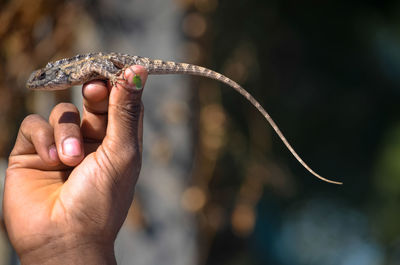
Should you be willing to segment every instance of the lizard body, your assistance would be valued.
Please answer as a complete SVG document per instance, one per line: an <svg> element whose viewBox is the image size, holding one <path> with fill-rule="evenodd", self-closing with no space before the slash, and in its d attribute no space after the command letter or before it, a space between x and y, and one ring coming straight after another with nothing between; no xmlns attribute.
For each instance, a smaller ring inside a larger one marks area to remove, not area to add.
<svg viewBox="0 0 400 265"><path fill-rule="evenodd" d="M334 181L324 178L312 170L300 157L294 150L276 124L267 112L254 97L236 82L221 74L207 68L191 64L149 59L149 58L118 53L89 53L69 58L59 60L54 62L50 62L43 68L33 72L27 82L27 88L31 89L52 90L57 90L66 89L72 86L81 84L96 79L108 79L114 84L118 82L119 75L128 67L132 65L141 65L147 70L149 74L185 74L201 76L217 80L226 84L234 89L248 100L264 117L269 123L288 149L302 166L315 176L320 179L327 182L337 184L343 184L340 182Z"/></svg>

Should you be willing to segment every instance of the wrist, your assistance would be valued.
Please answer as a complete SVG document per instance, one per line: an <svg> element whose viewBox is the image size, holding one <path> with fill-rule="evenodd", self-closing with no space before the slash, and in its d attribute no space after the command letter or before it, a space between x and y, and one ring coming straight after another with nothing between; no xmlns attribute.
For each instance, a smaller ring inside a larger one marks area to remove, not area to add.
<svg viewBox="0 0 400 265"><path fill-rule="evenodd" d="M25 252L20 254L19 257L22 265L51 265L55 264L60 265L68 264L81 265L117 265L115 258L113 241L111 244L107 243L108 244L89 242L81 242L78 240L72 241L52 240L42 246Z"/></svg>

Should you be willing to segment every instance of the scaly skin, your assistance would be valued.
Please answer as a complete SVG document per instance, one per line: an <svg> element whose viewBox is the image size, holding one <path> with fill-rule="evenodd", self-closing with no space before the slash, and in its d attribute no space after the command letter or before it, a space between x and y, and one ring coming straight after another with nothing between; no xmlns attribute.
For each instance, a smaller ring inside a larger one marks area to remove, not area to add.
<svg viewBox="0 0 400 265"><path fill-rule="evenodd" d="M59 90L66 89L72 86L81 84L96 79L109 79L112 83L121 82L118 77L126 68L132 65L140 65L146 68L149 74L185 74L201 76L217 80L226 84L234 89L247 99L264 117L269 123L288 149L302 166L308 170L311 174L324 181L335 184L342 184L342 182L332 181L321 176L312 170L300 157L289 143L274 121L267 112L253 96L238 84L224 75L204 67L185 63L179 63L168 61L154 60L144 57L118 53L103 53L89 53L48 63L45 68L40 69L32 73L27 83L27 88L31 89L48 90Z"/></svg>

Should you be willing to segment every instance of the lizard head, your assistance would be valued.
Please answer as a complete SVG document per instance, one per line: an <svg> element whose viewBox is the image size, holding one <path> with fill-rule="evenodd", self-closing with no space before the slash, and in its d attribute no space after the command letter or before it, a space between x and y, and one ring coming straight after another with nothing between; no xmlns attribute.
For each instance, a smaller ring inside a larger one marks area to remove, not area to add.
<svg viewBox="0 0 400 265"><path fill-rule="evenodd" d="M26 84L27 89L46 90L59 90L64 89L72 85L68 81L69 79L67 74L58 67L51 63L48 63L46 67L35 71L31 74Z"/></svg>

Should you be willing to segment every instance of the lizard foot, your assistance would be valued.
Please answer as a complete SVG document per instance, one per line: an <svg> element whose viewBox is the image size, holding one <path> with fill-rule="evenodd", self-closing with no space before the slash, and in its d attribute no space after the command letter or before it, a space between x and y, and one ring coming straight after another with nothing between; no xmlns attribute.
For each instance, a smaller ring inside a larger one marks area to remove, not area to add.
<svg viewBox="0 0 400 265"><path fill-rule="evenodd" d="M112 86L117 86L118 84L123 86L127 86L128 84L127 85L127 80L126 80L123 78L114 78L116 79L112 80L111 81Z"/></svg>

